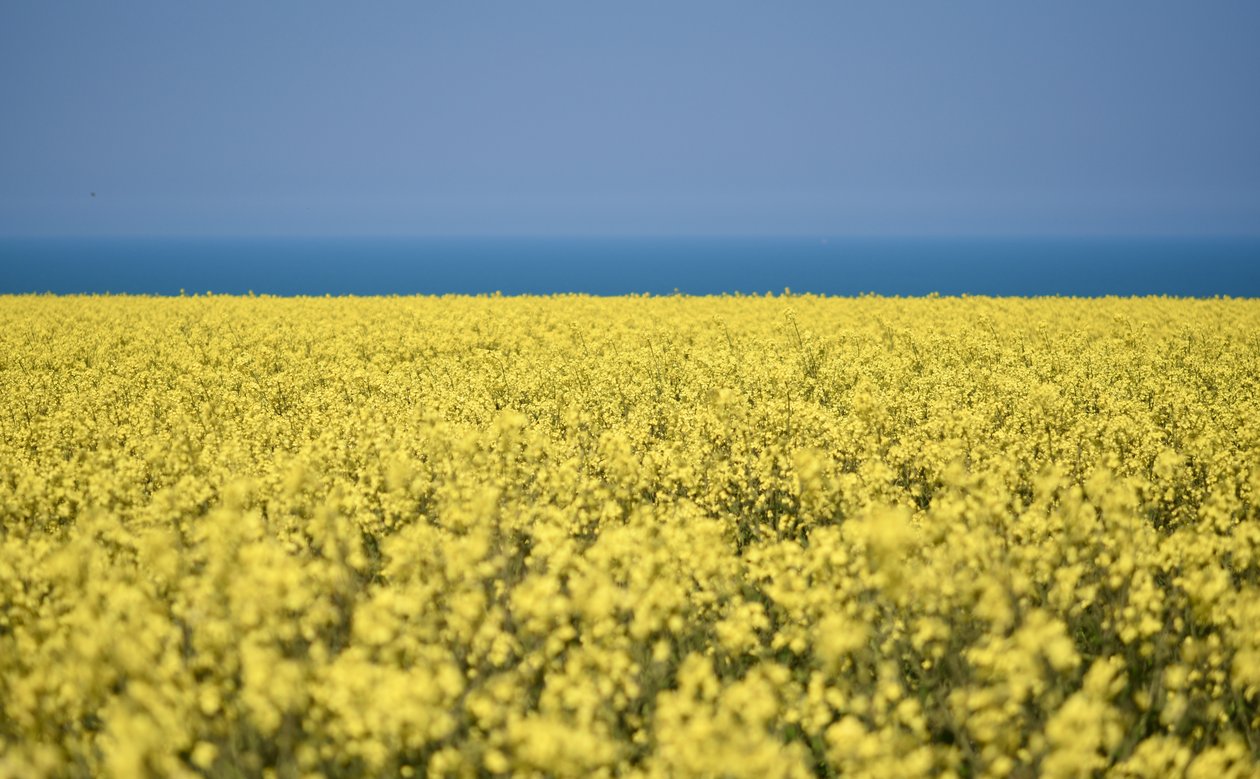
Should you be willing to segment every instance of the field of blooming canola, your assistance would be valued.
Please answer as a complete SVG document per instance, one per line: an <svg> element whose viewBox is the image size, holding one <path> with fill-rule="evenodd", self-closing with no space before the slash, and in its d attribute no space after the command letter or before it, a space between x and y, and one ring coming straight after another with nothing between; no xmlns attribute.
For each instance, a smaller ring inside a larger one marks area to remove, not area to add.
<svg viewBox="0 0 1260 779"><path fill-rule="evenodd" d="M288 299L200 296L175 298L0 296L0 777L77 776L872 776L1255 776L1260 755L1260 302L1250 300L733 297Z"/></svg>

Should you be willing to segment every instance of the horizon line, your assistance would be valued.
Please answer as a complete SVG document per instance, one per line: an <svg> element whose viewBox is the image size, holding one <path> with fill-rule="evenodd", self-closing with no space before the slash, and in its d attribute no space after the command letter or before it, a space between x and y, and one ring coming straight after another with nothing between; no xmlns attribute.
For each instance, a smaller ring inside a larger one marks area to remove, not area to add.
<svg viewBox="0 0 1260 779"><path fill-rule="evenodd" d="M270 232L200 233L138 232L131 233L0 233L0 241L19 240L85 240L146 239L233 240L249 239L370 240L735 240L805 240L828 241L865 240L1095 240L1127 240L1228 239L1260 240L1260 229L1253 231L1155 232L1145 231L1069 231L1007 232L1003 231L875 232L837 232L815 231L767 232L579 232L422 232L408 233L398 232L274 233Z"/></svg>

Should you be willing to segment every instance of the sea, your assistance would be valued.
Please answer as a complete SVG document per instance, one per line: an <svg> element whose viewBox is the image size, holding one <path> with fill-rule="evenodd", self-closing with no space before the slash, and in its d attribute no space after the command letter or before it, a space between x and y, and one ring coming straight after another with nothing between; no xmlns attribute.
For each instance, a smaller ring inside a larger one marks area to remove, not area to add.
<svg viewBox="0 0 1260 779"><path fill-rule="evenodd" d="M586 293L595 295L746 294L812 293L841 296L878 295L1103 296L1260 297L1260 237L865 237L772 236L756 237L149 237L0 237L0 294L148 294L393 295Z"/></svg>

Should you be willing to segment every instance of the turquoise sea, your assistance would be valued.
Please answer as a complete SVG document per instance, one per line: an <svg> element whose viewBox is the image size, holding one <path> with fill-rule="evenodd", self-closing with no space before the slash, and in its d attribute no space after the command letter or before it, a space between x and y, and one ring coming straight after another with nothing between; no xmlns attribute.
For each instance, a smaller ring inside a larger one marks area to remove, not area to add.
<svg viewBox="0 0 1260 779"><path fill-rule="evenodd" d="M247 293L291 295L495 293L690 294L810 292L843 295L874 293L893 295L1101 295L1260 296L1260 238L838 238L798 237L474 238L470 237L206 238L0 238L0 293Z"/></svg>

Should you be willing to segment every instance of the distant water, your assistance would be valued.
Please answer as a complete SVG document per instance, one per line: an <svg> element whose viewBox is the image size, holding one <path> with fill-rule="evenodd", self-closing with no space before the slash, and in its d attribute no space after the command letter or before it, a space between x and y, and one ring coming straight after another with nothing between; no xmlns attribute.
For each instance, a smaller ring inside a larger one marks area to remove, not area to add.
<svg viewBox="0 0 1260 779"><path fill-rule="evenodd" d="M82 238L0 239L0 293L201 293L206 292L293 295L583 292L602 295L681 292L690 294L810 292L849 296L869 292L892 295L1100 295L1260 296L1260 238L1021 239L791 238Z"/></svg>

